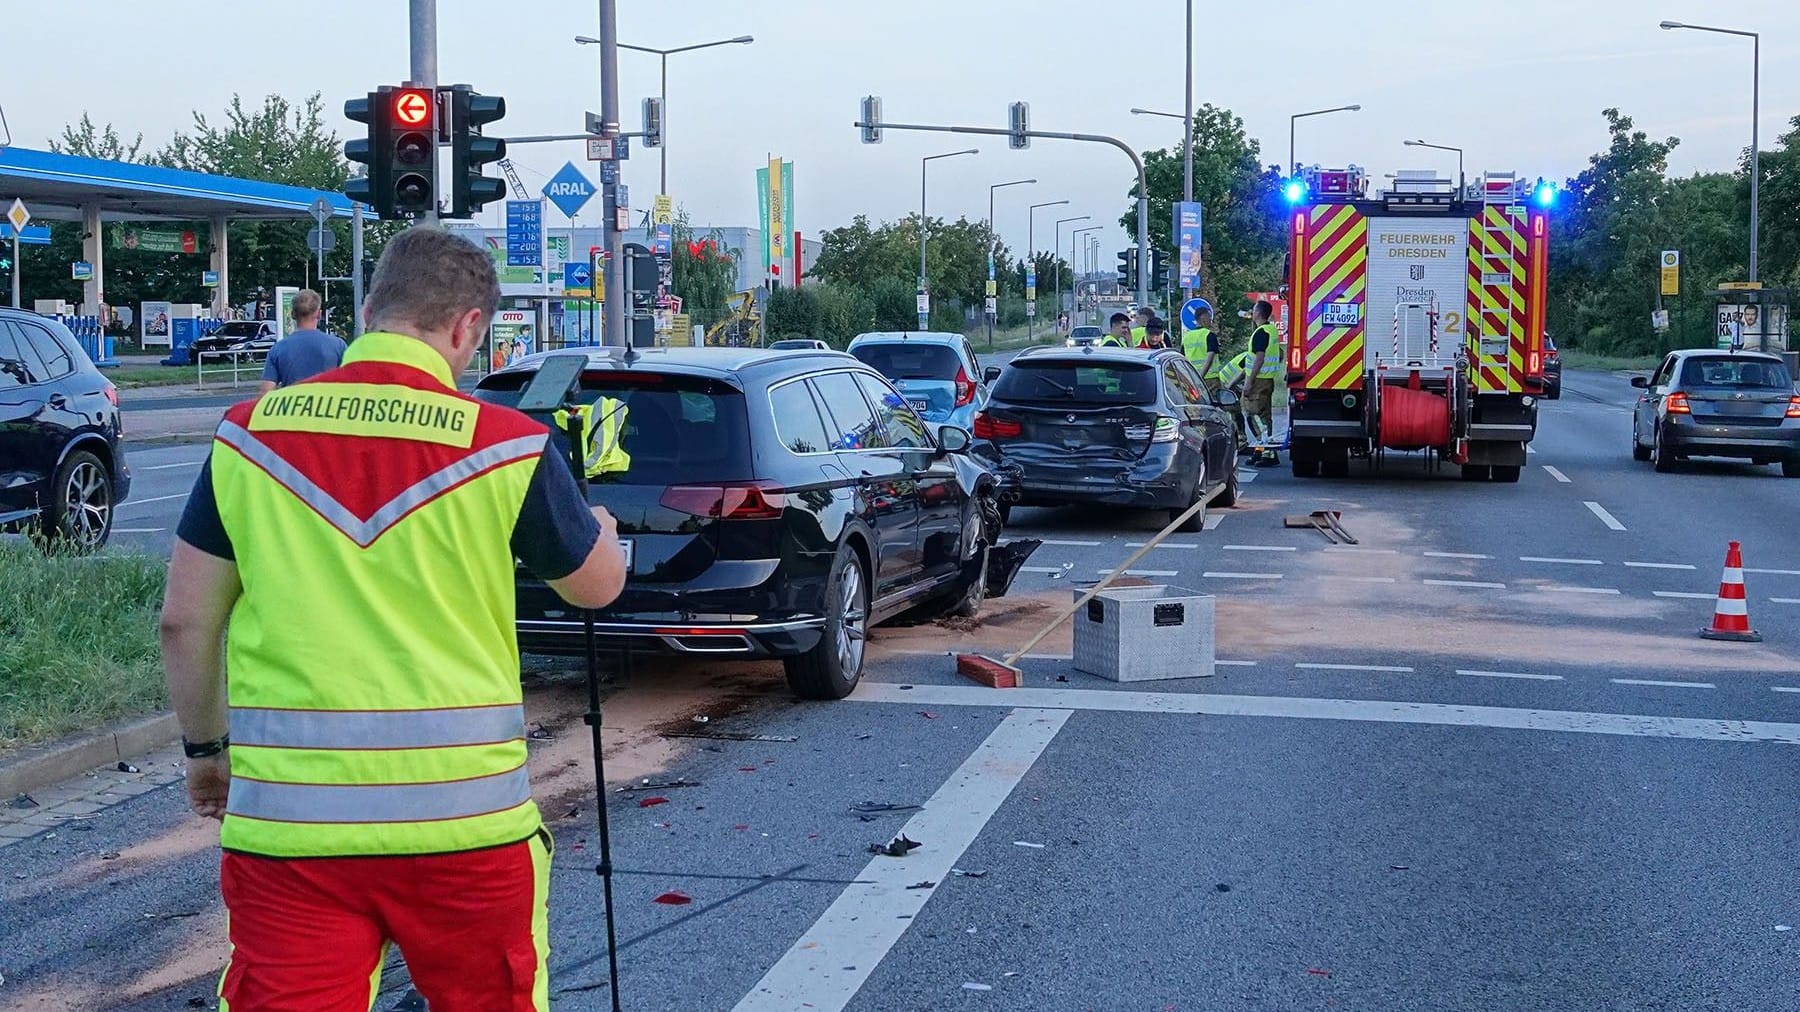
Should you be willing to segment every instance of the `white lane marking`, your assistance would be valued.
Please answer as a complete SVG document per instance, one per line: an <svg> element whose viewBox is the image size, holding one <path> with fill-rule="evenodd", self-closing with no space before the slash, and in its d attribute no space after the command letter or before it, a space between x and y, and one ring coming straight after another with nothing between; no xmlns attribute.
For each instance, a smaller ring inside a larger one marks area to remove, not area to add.
<svg viewBox="0 0 1800 1012"><path fill-rule="evenodd" d="M1748 573L1768 575L1791 575L1800 576L1800 570L1778 569L1744 568L1743 572Z"/></svg>
<svg viewBox="0 0 1800 1012"><path fill-rule="evenodd" d="M1800 687L1772 686L1771 690L1775 692L1786 693L1800 693Z"/></svg>
<svg viewBox="0 0 1800 1012"><path fill-rule="evenodd" d="M1390 555L1395 555L1399 554L1397 549L1374 548L1351 545L1331 545L1324 548L1325 552L1375 555L1379 554Z"/></svg>
<svg viewBox="0 0 1800 1012"><path fill-rule="evenodd" d="M1043 545L1071 547L1098 547L1102 545L1101 541L1045 539L1040 539Z"/></svg>
<svg viewBox="0 0 1800 1012"><path fill-rule="evenodd" d="M1531 673L1493 671L1473 669L1457 669L1456 673L1460 675L1493 678L1536 680L1548 681L1553 680L1563 680L1563 676Z"/></svg>
<svg viewBox="0 0 1800 1012"><path fill-rule="evenodd" d="M1365 576L1348 576L1324 574L1318 578L1328 580L1334 580L1348 582L1371 583L1396 583L1398 579L1391 577Z"/></svg>
<svg viewBox="0 0 1800 1012"><path fill-rule="evenodd" d="M1218 528L1225 516L1223 512L1214 512L1209 514L1205 517L1202 528L1206 531L1212 531Z"/></svg>
<svg viewBox="0 0 1800 1012"><path fill-rule="evenodd" d="M1422 582L1429 586L1434 586L1479 589L1494 589L1505 590L1507 585L1503 583L1477 581L1426 579Z"/></svg>
<svg viewBox="0 0 1800 1012"><path fill-rule="evenodd" d="M1602 521L1605 526L1614 531L1627 531L1626 527L1596 501L1583 501L1586 508Z"/></svg>
<svg viewBox="0 0 1800 1012"><path fill-rule="evenodd" d="M864 681L848 701L919 705L977 705L993 707L1028 707L1096 711L1288 718L1532 730L1738 742L1764 741L1800 745L1800 723L1714 718L1697 718L1439 703L1200 693L1167 693L1124 690L1020 688L999 691L976 685L915 685L912 690Z"/></svg>
<svg viewBox="0 0 1800 1012"><path fill-rule="evenodd" d="M1125 571L1125 575L1145 577L1174 577L1179 575L1179 571L1166 570L1130 569ZM1111 568L1099 568L1094 571L1099 574L1104 575L1111 572Z"/></svg>
<svg viewBox="0 0 1800 1012"><path fill-rule="evenodd" d="M1537 454L1538 452L1533 446L1527 445L1526 449L1528 454Z"/></svg>
<svg viewBox="0 0 1800 1012"><path fill-rule="evenodd" d="M1660 680L1613 678L1609 680L1614 684L1659 687L1670 687L1704 689L1716 689L1716 684L1708 682L1691 682Z"/></svg>
<svg viewBox="0 0 1800 1012"><path fill-rule="evenodd" d="M1294 546L1241 545L1233 544L1222 545L1222 550L1229 551L1281 552L1295 552L1299 549Z"/></svg>
<svg viewBox="0 0 1800 1012"><path fill-rule="evenodd" d="M143 499L133 499L119 505L118 509L122 510L137 506L173 500L187 499L191 492L183 492L175 494Z"/></svg>
<svg viewBox="0 0 1800 1012"><path fill-rule="evenodd" d="M1630 568L1691 571L1696 570L1696 566L1685 564L1625 561L1623 565Z"/></svg>
<svg viewBox="0 0 1800 1012"><path fill-rule="evenodd" d="M1019 571L1023 573L1050 574L1059 574L1067 571L1059 567L1045 567L1023 566Z"/></svg>
<svg viewBox="0 0 1800 1012"><path fill-rule="evenodd" d="M1571 483L1571 479L1554 466L1548 465L1541 465L1544 470L1554 479L1560 483Z"/></svg>
<svg viewBox="0 0 1800 1012"><path fill-rule="evenodd" d="M735 1006L735 1012L787 1012L798 1007L839 1011L849 1004L938 888L908 889L919 881L946 882L952 869L1071 716L1067 708L1014 709L898 832L926 844L903 859L875 856L824 912ZM887 695L881 689L865 683L856 694L867 701Z"/></svg>
<svg viewBox="0 0 1800 1012"><path fill-rule="evenodd" d="M1258 472L1239 469L1238 476L1240 483L1244 484L1253 483L1259 475Z"/></svg>
<svg viewBox="0 0 1800 1012"><path fill-rule="evenodd" d="M200 467L204 460L173 463L166 464L145 466L133 466L132 471L156 471L170 469L193 467Z"/></svg>
<svg viewBox="0 0 1800 1012"><path fill-rule="evenodd" d="M1154 546L1159 549L1197 549L1201 547L1198 543L1177 542L1166 542ZM1131 548L1141 548L1145 546L1146 542L1128 542L1124 547Z"/></svg>
<svg viewBox="0 0 1800 1012"><path fill-rule="evenodd" d="M1601 560L1553 557L1520 557L1520 561L1524 562L1597 566L1605 564Z"/></svg>
<svg viewBox="0 0 1800 1012"><path fill-rule="evenodd" d="M1773 597L1769 599L1772 603L1785 604L1800 604L1800 598ZM1714 595L1704 595L1710 597Z"/></svg>
<svg viewBox="0 0 1800 1012"><path fill-rule="evenodd" d="M1256 666L1258 662L1241 660L1225 660L1215 659L1214 666L1245 667L1249 667Z"/></svg>
<svg viewBox="0 0 1800 1012"><path fill-rule="evenodd" d="M124 528L114 527L111 533L118 534L138 534L161 533L167 530L164 528Z"/></svg>
<svg viewBox="0 0 1800 1012"><path fill-rule="evenodd" d="M1621 590L1614 588L1605 588L1562 586L1548 585L1550 586L1538 586L1538 590L1544 592L1590 594L1600 595L1621 595Z"/></svg>
<svg viewBox="0 0 1800 1012"><path fill-rule="evenodd" d="M1411 673L1415 669L1409 666L1396 666L1320 663L1296 663L1295 668L1306 670L1356 671L1370 672Z"/></svg>
<svg viewBox="0 0 1800 1012"><path fill-rule="evenodd" d="M1207 571L1202 574L1204 578L1225 579L1238 579L1253 580L1260 579L1279 580L1283 578L1283 574L1275 573L1255 573Z"/></svg>
<svg viewBox="0 0 1800 1012"><path fill-rule="evenodd" d="M1705 600L1713 600L1717 594L1711 593L1683 592L1662 591L1653 591L1654 596L1661 598Z"/></svg>
<svg viewBox="0 0 1800 1012"><path fill-rule="evenodd" d="M1486 554L1472 553L1442 552L1428 551L1422 554L1427 557L1451 559L1478 560L1491 560L1491 556Z"/></svg>

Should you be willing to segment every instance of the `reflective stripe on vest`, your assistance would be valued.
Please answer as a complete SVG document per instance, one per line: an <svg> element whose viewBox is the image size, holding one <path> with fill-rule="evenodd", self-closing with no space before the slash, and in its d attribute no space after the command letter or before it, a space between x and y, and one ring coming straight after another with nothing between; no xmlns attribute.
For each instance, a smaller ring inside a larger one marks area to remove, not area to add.
<svg viewBox="0 0 1800 1012"><path fill-rule="evenodd" d="M1197 328L1183 332L1182 338L1182 350L1188 361L1197 367L1203 365L1207 355L1207 342L1211 332L1209 328ZM1215 378L1220 366L1220 357L1216 355L1213 371L1203 378Z"/></svg>
<svg viewBox="0 0 1800 1012"><path fill-rule="evenodd" d="M251 819L303 824L322 823L362 825L393 822L414 823L468 818L508 811L531 799L528 769L524 766L489 776L441 783L363 785L332 785L268 782L233 776L226 807L228 815Z"/></svg>
<svg viewBox="0 0 1800 1012"><path fill-rule="evenodd" d="M1272 322L1258 326L1257 331L1268 330L1268 344L1258 378L1278 378L1282 373L1284 366L1283 350L1277 326Z"/></svg>
<svg viewBox="0 0 1800 1012"><path fill-rule="evenodd" d="M338 749L399 749L436 748L489 744L524 738L525 724L522 705L502 704L492 706L395 711L339 711L233 707L230 712L230 731L233 745L281 748Z"/></svg>
<svg viewBox="0 0 1800 1012"><path fill-rule="evenodd" d="M602 397L597 403L581 405L578 409L583 437L582 455L586 477L592 479L609 473L627 472L631 466L631 456L623 449L621 437L630 411L620 400ZM554 413L554 421L561 431L567 431L568 413L560 410ZM597 411L600 417L597 429L594 420Z"/></svg>
<svg viewBox="0 0 1800 1012"><path fill-rule="evenodd" d="M215 497L243 586L226 637L233 783L221 832L225 850L281 858L451 853L525 840L542 826L530 793L516 634L516 565L509 540L549 438L546 427L513 410L459 394L443 356L413 338L377 332L357 339L339 369L231 409L217 431L210 462Z"/></svg>

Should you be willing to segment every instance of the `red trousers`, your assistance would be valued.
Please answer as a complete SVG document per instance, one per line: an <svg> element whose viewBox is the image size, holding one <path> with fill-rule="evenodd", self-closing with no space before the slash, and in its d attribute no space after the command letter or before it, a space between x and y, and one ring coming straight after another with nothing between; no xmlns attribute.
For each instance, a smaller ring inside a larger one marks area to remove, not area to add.
<svg viewBox="0 0 1800 1012"><path fill-rule="evenodd" d="M277 859L230 853L223 855L221 879L232 951L219 990L221 1012L368 1012L378 992L381 969L389 944L400 947L415 986L434 1012L547 1012L549 836L543 832L525 841L497 848L431 856Z"/></svg>

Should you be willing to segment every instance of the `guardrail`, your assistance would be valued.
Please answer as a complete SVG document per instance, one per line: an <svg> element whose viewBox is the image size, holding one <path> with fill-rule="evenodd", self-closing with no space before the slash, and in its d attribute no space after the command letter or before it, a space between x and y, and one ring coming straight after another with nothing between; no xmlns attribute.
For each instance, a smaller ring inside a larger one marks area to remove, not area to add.
<svg viewBox="0 0 1800 1012"><path fill-rule="evenodd" d="M263 367L263 358L254 357L255 352L228 351L200 352L194 355L197 373L196 385L204 387L206 380L206 359L231 359L232 387L238 387L241 382L242 365L248 362L254 367L253 379L260 380Z"/></svg>

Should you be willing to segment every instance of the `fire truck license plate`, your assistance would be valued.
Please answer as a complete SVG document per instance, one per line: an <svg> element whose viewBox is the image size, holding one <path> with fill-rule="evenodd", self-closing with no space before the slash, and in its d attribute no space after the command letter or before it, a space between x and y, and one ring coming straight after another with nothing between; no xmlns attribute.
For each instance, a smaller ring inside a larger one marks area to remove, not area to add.
<svg viewBox="0 0 1800 1012"><path fill-rule="evenodd" d="M1360 313L1361 305L1357 303L1327 303L1323 308L1323 325L1330 327L1355 327L1360 321Z"/></svg>

